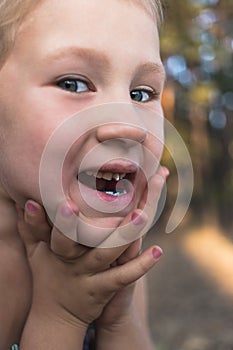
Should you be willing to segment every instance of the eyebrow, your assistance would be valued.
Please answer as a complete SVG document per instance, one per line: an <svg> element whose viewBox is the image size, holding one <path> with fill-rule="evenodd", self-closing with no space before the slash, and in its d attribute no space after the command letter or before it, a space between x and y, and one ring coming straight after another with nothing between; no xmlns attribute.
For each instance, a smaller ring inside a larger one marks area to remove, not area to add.
<svg viewBox="0 0 233 350"><path fill-rule="evenodd" d="M148 62L141 64L137 69L137 74L141 75L142 74L152 74L160 76L160 77L164 82L166 79L166 74L165 69L162 63L152 62Z"/></svg>
<svg viewBox="0 0 233 350"><path fill-rule="evenodd" d="M76 60L81 59L86 62L90 65L94 65L96 70L97 69L101 71L105 71L105 73L109 73L111 69L111 63L108 57L104 52L90 48L77 47L75 46L68 47L60 48L53 52L47 54L44 59L47 63L52 64L57 61L57 62L68 59L67 58ZM158 62L152 62L148 62L142 63L136 68L136 75L148 74L152 74L159 75L162 80L165 81L166 75L164 67L162 63Z"/></svg>
<svg viewBox="0 0 233 350"><path fill-rule="evenodd" d="M81 59L88 62L92 64L95 63L95 67L97 64L97 68L100 68L108 70L110 69L110 62L106 54L100 51L95 50L90 48L86 48L76 47L70 46L72 47L68 47L57 49L55 52L47 54L44 59L47 62L52 63L56 61L61 61L68 58L75 59Z"/></svg>

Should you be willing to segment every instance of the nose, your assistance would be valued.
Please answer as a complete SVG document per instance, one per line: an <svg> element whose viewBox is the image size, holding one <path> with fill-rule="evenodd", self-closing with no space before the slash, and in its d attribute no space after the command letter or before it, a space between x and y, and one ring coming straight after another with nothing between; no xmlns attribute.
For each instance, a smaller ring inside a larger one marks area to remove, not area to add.
<svg viewBox="0 0 233 350"><path fill-rule="evenodd" d="M130 141L133 141L133 144L137 143L141 143L145 142L147 135L147 130L143 128L125 123L112 123L108 124L102 125L97 128L96 136L98 141L102 142L114 139L120 139L128 143L130 143Z"/></svg>

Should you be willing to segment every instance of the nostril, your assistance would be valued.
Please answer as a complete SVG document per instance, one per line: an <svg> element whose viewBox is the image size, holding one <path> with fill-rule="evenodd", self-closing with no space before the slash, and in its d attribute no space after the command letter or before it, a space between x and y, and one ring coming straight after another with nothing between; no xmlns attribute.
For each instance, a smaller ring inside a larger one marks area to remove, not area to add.
<svg viewBox="0 0 233 350"><path fill-rule="evenodd" d="M142 143L144 143L146 141L147 135L147 129L143 128L145 129L142 129L144 133L144 134L139 142Z"/></svg>

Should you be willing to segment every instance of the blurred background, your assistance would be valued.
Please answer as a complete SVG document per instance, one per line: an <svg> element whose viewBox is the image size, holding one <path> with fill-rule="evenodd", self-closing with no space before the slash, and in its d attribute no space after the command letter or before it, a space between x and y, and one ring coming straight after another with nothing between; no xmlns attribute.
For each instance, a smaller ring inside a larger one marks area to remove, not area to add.
<svg viewBox="0 0 233 350"><path fill-rule="evenodd" d="M194 190L189 209L181 224L170 234L164 233L177 196L177 172L173 159L167 149L164 153L163 163L171 170L167 185L167 198L163 214L146 238L145 246L156 242L163 248L165 255L149 276L149 292L150 322L153 338L159 350L233 350L233 178L233 0L165 0L164 4L165 10L165 22L161 30L161 52L167 75L167 80L163 97L163 104L166 118L174 125L184 140L191 156L194 175Z"/></svg>

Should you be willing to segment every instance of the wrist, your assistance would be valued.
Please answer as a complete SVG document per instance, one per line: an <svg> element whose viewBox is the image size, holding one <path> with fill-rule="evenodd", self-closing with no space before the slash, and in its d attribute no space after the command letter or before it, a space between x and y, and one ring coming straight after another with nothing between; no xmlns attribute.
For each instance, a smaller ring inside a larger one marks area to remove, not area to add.
<svg viewBox="0 0 233 350"><path fill-rule="evenodd" d="M89 324L78 317L77 315L73 314L62 305L57 302L54 297L54 300L48 302L48 300L43 301L42 299L38 300L34 299L30 310L30 317L34 319L40 319L45 321L46 322L55 322L58 324L69 325L70 327L83 329L87 330Z"/></svg>
<svg viewBox="0 0 233 350"><path fill-rule="evenodd" d="M145 326L141 319L139 314L136 308L131 308L129 313L122 318L116 322L109 324L100 324L99 325L97 321L96 330L96 339L97 349L103 350L111 348L113 350L118 350L119 348L123 350L130 349L136 349L154 350L154 348L149 331Z"/></svg>
<svg viewBox="0 0 233 350"><path fill-rule="evenodd" d="M57 350L62 349L73 350L82 349L85 336L87 329L87 325L71 316L69 317L65 317L51 309L46 310L42 307L40 308L37 306L33 305L28 316L21 339L20 346L20 350L27 350L31 349L40 350L44 349L51 350L56 348Z"/></svg>
<svg viewBox="0 0 233 350"><path fill-rule="evenodd" d="M124 313L120 313L120 315L114 315L114 317L108 318L106 319L108 320L103 320L102 318L98 319L95 323L97 331L109 333L117 333L126 327L129 323L134 322L137 313L133 306L131 306L125 310L124 309Z"/></svg>

